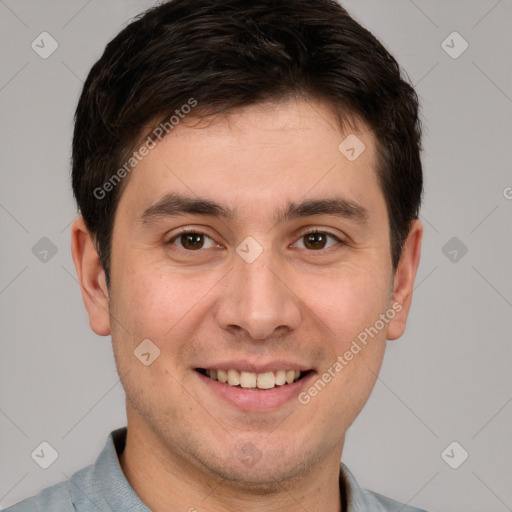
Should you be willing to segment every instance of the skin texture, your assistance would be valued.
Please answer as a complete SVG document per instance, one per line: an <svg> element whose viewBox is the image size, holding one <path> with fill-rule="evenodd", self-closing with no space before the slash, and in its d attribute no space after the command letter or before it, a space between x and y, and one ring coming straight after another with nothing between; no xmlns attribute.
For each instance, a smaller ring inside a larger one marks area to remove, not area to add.
<svg viewBox="0 0 512 512"><path fill-rule="evenodd" d="M121 196L114 223L110 291L89 234L81 217L74 222L72 234L73 255L93 331L104 336L111 334L117 367L127 396L128 438L120 463L133 488L153 511L209 510L341 510L338 477L345 434L371 393L383 358L386 342L403 335L420 255L422 224L414 221L396 273L391 264L389 227L385 202L375 174L375 137L362 123L342 133L327 105L300 100L258 105L221 116L209 123L184 120L136 166ZM396 302L402 309L306 406L295 398L266 411L241 410L213 392L195 370L230 360L242 360L259 364L283 359L314 370L317 379L346 352L357 335L375 323ZM170 192L213 200L237 211L231 220L189 214L175 217L162 216L143 222L142 213ZM365 222L322 214L275 223L274 214L290 201L344 197L368 210ZM352 163L338 149L339 143L352 132L367 146L364 152ZM146 367L132 354L143 339L150 339L160 350L160 357ZM184 226L205 234L203 249L187 250L175 237ZM250 235L264 250L253 263L246 263L235 250ZM304 234L314 228L333 235L324 244L308 245ZM241 462L238 454L249 448L262 456L251 467Z"/></svg>

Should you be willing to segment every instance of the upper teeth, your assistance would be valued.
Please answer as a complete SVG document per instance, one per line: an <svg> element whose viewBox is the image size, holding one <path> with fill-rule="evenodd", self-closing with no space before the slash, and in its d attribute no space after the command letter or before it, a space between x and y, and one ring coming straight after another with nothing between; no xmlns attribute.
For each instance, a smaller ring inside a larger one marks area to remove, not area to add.
<svg viewBox="0 0 512 512"><path fill-rule="evenodd" d="M249 388L270 389L277 385L291 384L300 377L300 370L279 370L275 372L269 372L257 373L241 371L234 369L225 370L220 369L218 370L206 370L206 375L215 380L233 386L240 386L244 388Z"/></svg>

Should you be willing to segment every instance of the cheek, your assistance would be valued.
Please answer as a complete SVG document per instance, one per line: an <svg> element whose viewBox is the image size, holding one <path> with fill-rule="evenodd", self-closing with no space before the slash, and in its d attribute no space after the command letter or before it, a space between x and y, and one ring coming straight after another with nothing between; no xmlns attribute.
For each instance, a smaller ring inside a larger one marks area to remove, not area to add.
<svg viewBox="0 0 512 512"><path fill-rule="evenodd" d="M389 306L391 280L377 276L375 270L363 270L351 268L335 273L331 273L327 276L317 277L302 284L302 290L299 295L307 298L305 302L319 320L335 335L337 340L344 343L351 340L366 328L371 326Z"/></svg>
<svg viewBox="0 0 512 512"><path fill-rule="evenodd" d="M176 394L177 384L183 380L182 370L183 352L191 349L189 326L196 323L190 321L191 315L197 315L195 306L205 292L196 285L169 273L165 276L161 269L147 265L138 265L136 272L127 265L127 271L115 281L116 287L112 286L111 315L113 325L112 334L113 346L116 363L127 396L143 416L150 417L152 407L158 402L162 417L172 416L174 400L168 400L169 396ZM143 354L149 353L146 367Z"/></svg>
<svg viewBox="0 0 512 512"><path fill-rule="evenodd" d="M315 280L315 285L303 289L302 296L308 297L308 303L325 335L324 346L327 356L318 375L319 380L325 373L326 386L318 382L317 389L308 389L304 400L311 400L311 405L319 415L327 407L331 412L330 421L337 425L343 424L347 428L365 404L375 383L382 361L386 344L387 323L377 330L372 330L380 318L390 307L391 277L390 272L384 273L385 269L374 264L358 268L347 266L338 272ZM311 398L315 394L319 398Z"/></svg>
<svg viewBox="0 0 512 512"><path fill-rule="evenodd" d="M318 328L323 333L322 346L325 356L316 379L301 398L303 403L307 403L312 417L325 417L325 422L330 424L333 432L345 431L350 426L365 404L374 386L383 359L386 343L386 327L377 331L371 330L380 317L389 307L389 290L388 283L380 283L370 276L358 276L353 279L325 279L321 288L309 289L307 304L314 314Z"/></svg>
<svg viewBox="0 0 512 512"><path fill-rule="evenodd" d="M127 272L117 283L117 288L112 290L111 317L115 317L112 330L112 336L114 351L119 373L130 372L130 381L134 381L134 373L138 375L137 380L148 379L147 386L157 386L158 382L173 382L173 376L181 380L186 374L186 363L198 350L198 341L201 337L201 328L213 306L209 291L213 290L220 276L209 274L198 276L180 274L176 269L164 269L157 266L139 265L137 272ZM146 338L155 344L160 352L156 361L148 368L152 371L144 372L147 368L142 366L133 354L139 346ZM171 375L165 373L165 369L171 370Z"/></svg>
<svg viewBox="0 0 512 512"><path fill-rule="evenodd" d="M212 287L215 282L214 277L206 275L201 277L182 275L174 269L163 269L156 267L138 265L138 271L126 272L117 288L113 291L112 302L114 312L124 319L133 335L137 337L152 337L156 340L161 340L184 325L184 321L189 315L194 314L207 290Z"/></svg>

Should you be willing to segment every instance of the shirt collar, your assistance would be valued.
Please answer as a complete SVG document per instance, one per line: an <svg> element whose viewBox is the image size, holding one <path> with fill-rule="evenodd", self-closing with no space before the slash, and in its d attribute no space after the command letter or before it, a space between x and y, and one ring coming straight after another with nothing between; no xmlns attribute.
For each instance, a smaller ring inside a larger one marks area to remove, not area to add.
<svg viewBox="0 0 512 512"><path fill-rule="evenodd" d="M140 512L152 512L141 500L129 483L124 474L120 465L118 455L124 451L127 431L126 427L114 431L110 434L106 444L99 456L95 464L94 470L96 479L100 483L103 496L113 511Z"/></svg>
<svg viewBox="0 0 512 512"><path fill-rule="evenodd" d="M373 512L385 512L388 510L376 497L374 493L361 488L353 475L345 465L341 462L340 467L340 491L341 495L345 494L346 506L345 512L365 512L369 510Z"/></svg>

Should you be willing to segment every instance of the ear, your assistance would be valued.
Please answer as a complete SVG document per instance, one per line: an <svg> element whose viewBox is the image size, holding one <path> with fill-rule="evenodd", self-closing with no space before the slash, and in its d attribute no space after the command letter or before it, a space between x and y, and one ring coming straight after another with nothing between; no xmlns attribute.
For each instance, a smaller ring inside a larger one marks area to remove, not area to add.
<svg viewBox="0 0 512 512"><path fill-rule="evenodd" d="M72 255L78 278L84 303L88 313L90 326L93 331L99 335L106 336L110 334L109 305L108 289L106 285L105 274L91 235L81 215L74 222L71 229L71 241Z"/></svg>
<svg viewBox="0 0 512 512"><path fill-rule="evenodd" d="M397 312L394 318L390 321L387 334L387 339L392 340L397 339L402 336L404 331L411 304L415 277L419 265L423 232L423 225L417 218L412 224L407 238L404 244L401 255L394 278L393 291L393 309Z"/></svg>

